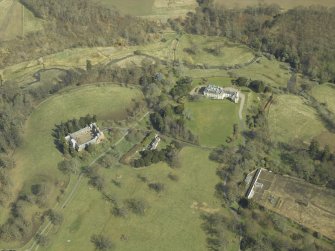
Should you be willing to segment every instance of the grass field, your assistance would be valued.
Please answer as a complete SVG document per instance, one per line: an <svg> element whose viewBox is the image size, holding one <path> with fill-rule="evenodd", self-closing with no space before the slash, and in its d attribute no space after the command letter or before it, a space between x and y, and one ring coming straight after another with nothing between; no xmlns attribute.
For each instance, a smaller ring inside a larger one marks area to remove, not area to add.
<svg viewBox="0 0 335 251"><path fill-rule="evenodd" d="M123 200L131 198L144 198L150 206L144 216L137 216L131 213L125 218L117 218L110 213L111 205L103 200L97 191L90 189L86 184L82 185L78 194L75 199L69 206L64 214L65 220L60 230L52 235L52 244L44 250L50 251L67 250L92 250L93 246L90 242L91 235L100 233L109 236L115 244L116 250L131 251L135 250L140 251L154 250L167 251L176 250L184 251L188 250L197 251L206 250L206 237L201 227L200 212L215 212L220 210L220 204L214 196L214 186L218 181L216 174L216 164L208 160L208 152L194 148L183 148L180 154L181 168L173 170L165 164L161 163L142 169L137 170L127 167L105 169L101 170L108 186L107 190L121 205ZM159 194L149 189L147 184L139 179L138 175L148 178L148 182L160 182L165 184L165 190ZM234 236L230 236L230 250L236 249L236 240ZM167 177L169 173L177 174L179 181L173 181ZM117 179L122 183L120 188L112 184L111 179ZM127 236L128 240L120 240L122 235ZM196 206L201 202L206 203L201 207Z"/></svg>
<svg viewBox="0 0 335 251"><path fill-rule="evenodd" d="M181 37L176 53L176 58L182 61L192 64L197 64L213 66L220 66L224 65L227 66L239 64L246 63L250 61L255 57L251 50L244 46L239 44L235 44L222 37L212 37L196 35L185 35ZM216 55L209 51L214 49L219 47L220 53ZM188 53L185 50L192 48L195 53L196 54Z"/></svg>
<svg viewBox="0 0 335 251"><path fill-rule="evenodd" d="M335 200L335 192L330 189L325 189L308 183L302 180L287 176L277 175L267 171L262 171L257 181L259 183L263 184L262 188L259 187L254 190L255 192L253 199L262 205L297 222L323 234L331 239L335 239L335 214L333 204Z"/></svg>
<svg viewBox="0 0 335 251"><path fill-rule="evenodd" d="M276 60L270 60L264 57L262 57L259 61L252 64L248 66L235 70L231 70L238 75L254 80L261 80L270 85L276 87L286 87L287 83L291 76L288 65L284 63L280 62Z"/></svg>
<svg viewBox="0 0 335 251"><path fill-rule="evenodd" d="M222 4L227 7L229 8L238 7L240 8L248 6L258 5L259 3L272 4L276 4L283 8L284 9L288 9L293 8L299 6L308 6L317 4L320 5L328 6L330 7L335 6L335 2L332 0L317 0L319 1L311 0L279 0L281 1L275 0L224 0L215 0L216 3Z"/></svg>
<svg viewBox="0 0 335 251"><path fill-rule="evenodd" d="M318 100L318 102L325 104L328 109L335 114L335 85L333 84L328 83L320 85L314 87L311 91L311 95Z"/></svg>
<svg viewBox="0 0 335 251"><path fill-rule="evenodd" d="M99 121L110 119L123 119L126 115L126 110L131 104L133 99L143 98L138 90L113 86L86 86L53 96L38 106L31 115L25 124L23 145L17 149L14 158L17 166L11 174L12 181L14 186L13 191L19 191L22 189L30 189L30 187L37 180L45 180L49 187L48 205L53 206L55 199L60 188L64 188L67 179L57 168L57 163L62 160L62 156L56 148L53 141L52 131L57 123L89 114L96 114ZM8 212L1 212L2 216Z"/></svg>
<svg viewBox="0 0 335 251"><path fill-rule="evenodd" d="M274 97L274 103L271 105L270 110L268 117L269 123L269 128L272 138L282 141L291 141L297 139L306 141L310 141L314 137L327 130L319 119L314 109L305 104L302 98L297 96L291 95L279 95Z"/></svg>
<svg viewBox="0 0 335 251"><path fill-rule="evenodd" d="M184 16L186 13L195 9L197 5L195 0L94 0L106 7L118 9L121 13L132 15L165 20L172 17Z"/></svg>
<svg viewBox="0 0 335 251"><path fill-rule="evenodd" d="M143 16L152 14L153 8L153 7L155 0L104 0L94 0L97 2L102 4L103 6L111 8L117 8L120 12L131 15L139 16Z"/></svg>
<svg viewBox="0 0 335 251"><path fill-rule="evenodd" d="M23 177L19 181L27 181L27 177L31 176L36 172L47 176L60 174L55 167L55 165L62 157L53 144L52 130L56 124L74 117L78 118L87 114L96 114L99 120L114 119L121 119L125 117L125 110L131 104L131 99L140 97L139 91L126 88L111 86L98 87L88 86L59 95L54 96L46 101L36 109L28 120L24 130L24 143L22 147L18 149L15 156L18 166L18 175Z"/></svg>
<svg viewBox="0 0 335 251"><path fill-rule="evenodd" d="M17 1L15 0L2 0L0 3L0 40L9 40L27 33L33 31L42 30L42 20L35 18L33 14Z"/></svg>
<svg viewBox="0 0 335 251"><path fill-rule="evenodd" d="M313 97L317 99L318 102L326 106L328 110L335 114L335 86L332 84L328 83L320 85L314 86L310 93ZM330 132L325 131L320 134L320 135L316 136L316 138L319 142L321 146L329 145L331 149L335 152L335 134Z"/></svg>
<svg viewBox="0 0 335 251"><path fill-rule="evenodd" d="M239 104L235 104L228 100L213 100L204 98L200 100L195 102L188 102L185 107L187 113L191 119L186 123L193 133L199 137L199 143L202 145L214 147L222 144L226 144L227 137L232 136L233 130L233 124L239 124L238 116Z"/></svg>

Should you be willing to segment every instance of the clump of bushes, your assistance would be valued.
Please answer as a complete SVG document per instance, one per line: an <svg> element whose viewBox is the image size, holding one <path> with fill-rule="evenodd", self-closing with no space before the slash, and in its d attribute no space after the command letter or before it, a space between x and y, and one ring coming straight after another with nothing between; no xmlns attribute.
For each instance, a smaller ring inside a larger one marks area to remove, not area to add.
<svg viewBox="0 0 335 251"><path fill-rule="evenodd" d="M165 189L165 185L161 183L152 183L148 184L148 187L152 190L158 193L160 193L164 191Z"/></svg>

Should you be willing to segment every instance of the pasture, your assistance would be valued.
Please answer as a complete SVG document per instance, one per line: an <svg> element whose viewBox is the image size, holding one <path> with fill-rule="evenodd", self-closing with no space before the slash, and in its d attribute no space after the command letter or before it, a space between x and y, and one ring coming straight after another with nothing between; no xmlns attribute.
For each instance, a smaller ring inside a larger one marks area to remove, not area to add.
<svg viewBox="0 0 335 251"><path fill-rule="evenodd" d="M114 8L118 9L121 13L137 16L143 16L152 14L153 9L153 5L155 1L156 0L103 0L95 0L96 2L101 4L103 6L110 8Z"/></svg>
<svg viewBox="0 0 335 251"><path fill-rule="evenodd" d="M95 0L96 2L101 4L106 7L111 8L116 8L122 13L137 16L151 18L155 19L166 20L172 17L184 16L188 12L193 10L196 8L197 4L195 0L134 0Z"/></svg>
<svg viewBox="0 0 335 251"><path fill-rule="evenodd" d="M230 71L240 76L242 76L252 80L261 80L270 85L274 87L286 87L287 83L291 76L290 70L289 69L289 65L278 61L274 59L270 60L264 57L262 57L256 62L245 67L238 69Z"/></svg>
<svg viewBox="0 0 335 251"><path fill-rule="evenodd" d="M187 102L185 106L185 111L190 119L186 123L188 127L193 133L199 137L199 144L206 146L215 147L222 144L226 144L226 139L233 134L233 124L239 124L238 113L240 105L232 102L228 100L213 100L202 97L200 100L192 102Z"/></svg>
<svg viewBox="0 0 335 251"><path fill-rule="evenodd" d="M313 88L310 92L311 95L320 103L325 105L331 112L335 114L335 86L334 84L326 83L324 84L318 85Z"/></svg>
<svg viewBox="0 0 335 251"><path fill-rule="evenodd" d="M196 148L186 147L180 152L180 168L172 169L162 162L145 168L133 169L125 166L99 170L105 179L107 193L121 206L125 199L136 198L144 199L149 206L142 217L129 212L124 218L114 216L111 212L112 207L111 203L104 201L99 193L83 183L78 194L69 206L65 209L64 214L65 221L58 231L50 234L52 241L50 246L42 250L54 251L63 250L92 250L93 246L90 242L91 235L100 233L109 236L115 245L116 250L130 251L135 250L139 251L154 250L168 251L173 250L188 250L201 251L206 250L206 236L201 227L202 222L199 215L204 212L212 213L221 210L219 201L214 197L214 185L219 181L215 173L217 164L208 160L208 152ZM165 190L158 194L147 186L150 182L159 182L165 184ZM236 237L230 236L229 250L237 249ZM167 177L171 172L179 179L175 182ZM119 188L111 180L118 180L120 184ZM122 235L128 237L123 240Z"/></svg>
<svg viewBox="0 0 335 251"><path fill-rule="evenodd" d="M311 0L279 0L281 1L275 0L224 0L215 0L215 4L216 3L223 5L228 8L242 8L248 6L254 6L260 4L260 3L265 4L276 4L278 5L285 10L300 6L309 6L317 4L329 7L331 7L335 6L335 2L332 0L317 0L319 1Z"/></svg>
<svg viewBox="0 0 335 251"><path fill-rule="evenodd" d="M126 109L132 106L132 99L142 99L142 95L139 90L134 89L124 88L113 85L108 85L104 86L84 86L76 89L72 89L62 92L47 99L38 106L36 108L28 119L24 127L23 144L15 151L14 158L17 166L11 174L13 185L13 191L18 192L22 190L30 190L31 185L35 184L38 180L48 185L48 198L46 203L49 207L53 205L60 189L65 189L69 179L61 173L57 167L58 162L62 160L62 156L54 144L54 139L52 135L52 131L55 127L55 125L73 118L77 118L89 114L96 114L99 121L112 119L119 120L123 119L127 116ZM0 214L7 214L3 210Z"/></svg>
<svg viewBox="0 0 335 251"><path fill-rule="evenodd" d="M44 27L42 25L43 21L35 17L32 13L16 0L2 0L0 3L0 41L9 40L13 39L18 36L21 36L27 33L34 31L40 30Z"/></svg>
<svg viewBox="0 0 335 251"><path fill-rule="evenodd" d="M213 37L197 35L187 35L182 36L179 41L178 46L176 52L176 58L183 62L191 64L198 64L212 66L229 66L233 65L246 63L250 61L254 58L254 54L250 49L243 45L234 43L222 37Z"/></svg>
<svg viewBox="0 0 335 251"><path fill-rule="evenodd" d="M283 141L284 142L296 140L309 141L314 137L327 130L319 119L317 114L315 110L311 107L304 103L304 101L301 97L292 95L278 95L274 97L274 101L270 108L268 116L268 120L271 137L279 141Z"/></svg>
<svg viewBox="0 0 335 251"><path fill-rule="evenodd" d="M287 217L324 235L332 239L335 239L335 213L333 209L333 203L335 200L335 192L330 189L326 189L311 184L299 179L288 176L282 176L263 170L256 182L263 184L263 186L255 189L255 194L253 198L256 202L275 212Z"/></svg>

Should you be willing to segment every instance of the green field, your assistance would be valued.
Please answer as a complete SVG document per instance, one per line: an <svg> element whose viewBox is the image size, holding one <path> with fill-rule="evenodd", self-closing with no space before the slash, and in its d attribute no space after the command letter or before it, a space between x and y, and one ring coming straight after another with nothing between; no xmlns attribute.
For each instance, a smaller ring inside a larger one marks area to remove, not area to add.
<svg viewBox="0 0 335 251"><path fill-rule="evenodd" d="M325 104L325 105L329 110L335 114L335 86L334 84L326 83L327 84L322 84L314 87L311 91L311 95L318 100L319 103Z"/></svg>
<svg viewBox="0 0 335 251"><path fill-rule="evenodd" d="M286 87L287 83L291 76L288 65L284 63L280 62L276 60L270 60L264 57L262 57L259 61L252 64L248 66L236 70L232 70L235 74L254 80L261 80L270 85L276 87Z"/></svg>
<svg viewBox="0 0 335 251"><path fill-rule="evenodd" d="M57 192L66 185L67 179L57 168L57 163L62 160L62 156L56 148L53 141L52 131L57 123L89 114L96 114L99 120L115 119L119 120L126 117L126 110L131 104L133 98L137 99L142 97L140 91L133 89L112 86L87 86L72 90L53 96L42 103L36 108L27 121L24 127L24 138L23 145L15 151L14 157L17 166L11 175L14 187L13 191L19 191L23 189L30 189L30 187L36 180L45 181L49 186L48 205L53 206ZM1 216L6 215L7 212L2 211Z"/></svg>
<svg viewBox="0 0 335 251"><path fill-rule="evenodd" d="M192 64L198 64L212 66L227 66L246 63L250 61L254 58L254 54L250 49L245 46L238 44L233 43L222 37L212 37L197 35L185 35L180 38L176 53L176 58L182 61ZM219 50L219 54L214 54L210 52L212 50L216 48L220 49ZM195 53L188 53L186 49L192 49Z"/></svg>
<svg viewBox="0 0 335 251"><path fill-rule="evenodd" d="M8 40L13 39L18 36L21 36L27 33L34 31L40 30L43 28L42 24L42 20L35 18L33 14L17 1L15 0L2 0L0 3L0 40Z"/></svg>
<svg viewBox="0 0 335 251"><path fill-rule="evenodd" d="M150 18L163 20L167 20L168 18L175 17L184 16L187 12L192 11L195 9L197 5L195 0L177 0L179 1L171 0L94 0L98 3L106 7L110 8L117 9L122 13L137 16Z"/></svg>
<svg viewBox="0 0 335 251"><path fill-rule="evenodd" d="M117 8L120 12L131 15L139 16L143 16L152 14L153 6L155 0L103 0L94 0L97 2L108 8Z"/></svg>
<svg viewBox="0 0 335 251"><path fill-rule="evenodd" d="M335 87L333 84L327 83L323 84L314 86L310 93L320 104L325 105L328 110L335 114ZM334 152L335 150L335 134L333 133L328 132L324 132L319 135L316 138L319 142L321 146L329 145Z"/></svg>
<svg viewBox="0 0 335 251"><path fill-rule="evenodd" d="M201 227L200 213L205 212L215 212L219 210L220 204L214 196L214 185L219 181L215 173L217 164L208 160L208 152L188 147L183 149L180 154L181 168L173 170L165 164L161 163L142 169L137 170L127 167L105 169L101 170L108 186L107 190L120 204L124 199L135 198L144 198L150 206L144 216L137 216L131 213L125 218L117 218L110 213L111 205L103 200L97 191L90 189L86 184L82 185L74 201L65 209L64 214L65 221L59 231L50 235L52 239L51 245L44 250L52 251L67 250L92 250L93 246L90 242L90 235L100 233L109 236L115 244L116 250L131 251L135 250L139 251L156 250L164 251L183 250L201 251L206 250L206 237ZM165 184L166 190L159 194L149 189L146 183L139 179L138 175L146 177L149 182L160 182ZM171 172L179 177L179 181L172 181L167 176ZM111 179L118 179L121 183L121 187L117 187L111 183ZM231 236L231 246L236 249L235 237ZM197 207L197 203L205 202L207 206ZM120 240L122 234L127 236L128 240Z"/></svg>
<svg viewBox="0 0 335 251"><path fill-rule="evenodd" d="M195 102L189 102L185 105L186 113L190 116L190 120L186 122L192 132L199 137L199 143L202 145L213 147L226 143L227 137L232 136L233 130L233 124L239 124L238 116L239 104L235 104L228 100L213 100L204 98L200 100Z"/></svg>
<svg viewBox="0 0 335 251"><path fill-rule="evenodd" d="M292 95L278 95L280 96L275 96L274 101L270 108L270 111L268 116L269 124L269 128L271 135L271 137L280 141L290 141L297 140L310 141L313 137L317 136L321 133L327 131L323 124L319 119L314 109L304 103L303 99L300 97Z"/></svg>
<svg viewBox="0 0 335 251"><path fill-rule="evenodd" d="M259 3L272 4L276 4L285 9L288 9L293 8L299 6L308 6L317 4L320 5L328 6L330 7L335 6L335 2L332 0L317 0L319 1L311 0L279 0L281 1L275 0L261 0L263 1L257 0L215 0L216 3L222 4L227 7L231 8L234 7L238 7L240 8L248 6L258 5Z"/></svg>

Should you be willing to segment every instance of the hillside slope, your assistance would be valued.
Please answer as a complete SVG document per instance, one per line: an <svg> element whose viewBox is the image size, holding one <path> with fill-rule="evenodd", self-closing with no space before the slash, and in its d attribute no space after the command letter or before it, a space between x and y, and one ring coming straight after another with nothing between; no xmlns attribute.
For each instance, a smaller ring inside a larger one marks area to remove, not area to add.
<svg viewBox="0 0 335 251"><path fill-rule="evenodd" d="M37 31L42 29L42 20L37 18L19 2L15 0L2 0L0 3L0 41L4 41L13 39L18 36L22 36L25 34L33 31Z"/></svg>

